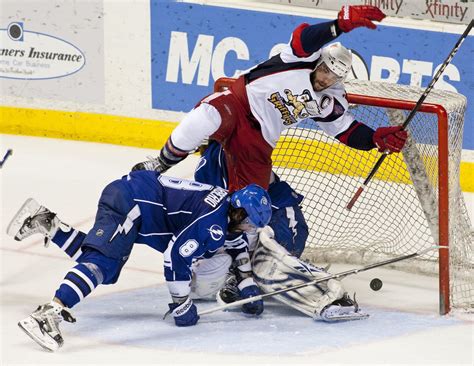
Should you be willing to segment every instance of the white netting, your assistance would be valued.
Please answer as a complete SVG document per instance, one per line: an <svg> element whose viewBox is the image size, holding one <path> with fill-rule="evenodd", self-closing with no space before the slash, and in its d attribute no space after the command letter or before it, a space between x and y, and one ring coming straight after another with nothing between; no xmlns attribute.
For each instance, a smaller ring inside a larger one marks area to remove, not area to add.
<svg viewBox="0 0 474 366"><path fill-rule="evenodd" d="M439 194L438 175L439 150L438 136L438 119L437 114L418 112L409 125L411 140L403 154L393 154L387 157L379 170L350 212L344 208L372 168L379 155L375 150L367 152L350 149L320 131L312 121L287 130L280 140L273 156L275 171L294 188L305 196L303 203L305 215L311 231L304 256L315 261L340 261L358 263L371 263L385 256L392 257L422 250L438 243L439 218L438 207ZM424 103L443 105L448 113L449 209L450 296L452 306L471 310L474 302L474 260L473 256L474 236L460 188L459 177L462 145L463 123L466 100L464 96L452 92L433 90ZM353 100L352 95L363 95L390 100L417 101L424 90L407 86L354 80L346 83L349 101ZM351 111L358 120L374 128L385 125L402 124L410 110L392 109L371 105L351 104ZM409 263L400 263L401 267L426 273L437 273L438 251L433 251Z"/></svg>

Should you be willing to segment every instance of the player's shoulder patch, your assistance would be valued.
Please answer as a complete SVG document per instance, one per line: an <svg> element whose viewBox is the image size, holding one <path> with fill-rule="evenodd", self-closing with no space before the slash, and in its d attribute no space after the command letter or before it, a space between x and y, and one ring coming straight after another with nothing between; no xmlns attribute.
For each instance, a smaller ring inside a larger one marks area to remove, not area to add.
<svg viewBox="0 0 474 366"><path fill-rule="evenodd" d="M214 241L221 241L224 236L224 232L221 226L216 224L213 224L212 226L207 229L211 237Z"/></svg>

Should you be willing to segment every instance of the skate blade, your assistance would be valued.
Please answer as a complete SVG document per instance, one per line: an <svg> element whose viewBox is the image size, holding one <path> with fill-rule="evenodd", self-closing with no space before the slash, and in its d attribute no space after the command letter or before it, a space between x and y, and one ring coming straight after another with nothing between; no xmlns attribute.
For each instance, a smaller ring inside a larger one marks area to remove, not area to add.
<svg viewBox="0 0 474 366"><path fill-rule="evenodd" d="M325 322L333 323L337 322L341 322L359 320L363 320L369 318L369 314L363 313L358 313L354 314L348 314L335 316L331 318L319 318L316 320L322 320Z"/></svg>
<svg viewBox="0 0 474 366"><path fill-rule="evenodd" d="M32 339L39 345L44 349L49 352L53 352L59 349L60 346L54 341L50 338L45 337L50 337L42 333L38 324L31 316L27 318L22 320L18 322L18 326ZM41 338L35 334L35 332L42 335Z"/></svg>
<svg viewBox="0 0 474 366"><path fill-rule="evenodd" d="M7 228L7 234L15 238L15 240L20 240L17 236L26 219L39 210L40 206L33 198L28 198L19 210L15 215L9 224Z"/></svg>

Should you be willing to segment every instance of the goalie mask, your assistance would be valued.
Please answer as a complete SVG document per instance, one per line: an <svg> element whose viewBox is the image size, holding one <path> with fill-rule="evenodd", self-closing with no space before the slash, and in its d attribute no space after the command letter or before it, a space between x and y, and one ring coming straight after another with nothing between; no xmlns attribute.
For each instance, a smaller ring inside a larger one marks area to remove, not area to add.
<svg viewBox="0 0 474 366"><path fill-rule="evenodd" d="M232 194L231 199L231 205L235 208L242 208L247 212L247 217L242 222L242 224L248 224L255 227L262 228L268 224L271 218L272 213L271 202L269 195L263 188L255 184L251 184L246 187Z"/></svg>

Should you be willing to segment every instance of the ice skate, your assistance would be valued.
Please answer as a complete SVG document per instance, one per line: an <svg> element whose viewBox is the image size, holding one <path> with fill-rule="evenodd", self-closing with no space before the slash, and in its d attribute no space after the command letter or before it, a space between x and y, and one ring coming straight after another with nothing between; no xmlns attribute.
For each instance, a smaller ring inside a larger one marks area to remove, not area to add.
<svg viewBox="0 0 474 366"><path fill-rule="evenodd" d="M146 156L149 160L136 164L132 169L132 171L142 170L155 171L162 173L166 172L170 167L170 166L165 163L159 156L155 158L156 157Z"/></svg>
<svg viewBox="0 0 474 366"><path fill-rule="evenodd" d="M18 325L24 332L42 347L47 350L53 352L60 348L64 342L59 327L59 323L63 320L70 322L74 322L76 321L69 310L53 300L50 303L39 306L30 316L20 321Z"/></svg>
<svg viewBox="0 0 474 366"><path fill-rule="evenodd" d="M354 295L354 299L351 299L348 293L344 293L343 297L326 306L321 312L320 315L316 315L315 319L320 319L327 322L333 322L353 320L360 320L368 318L369 314L362 312L359 307Z"/></svg>
<svg viewBox="0 0 474 366"><path fill-rule="evenodd" d="M60 222L55 213L52 212L45 207L40 205L33 199L28 198L7 227L7 234L14 237L15 240L20 241L34 234L39 233L45 235L45 246L48 246L50 239L54 236L58 229Z"/></svg>

